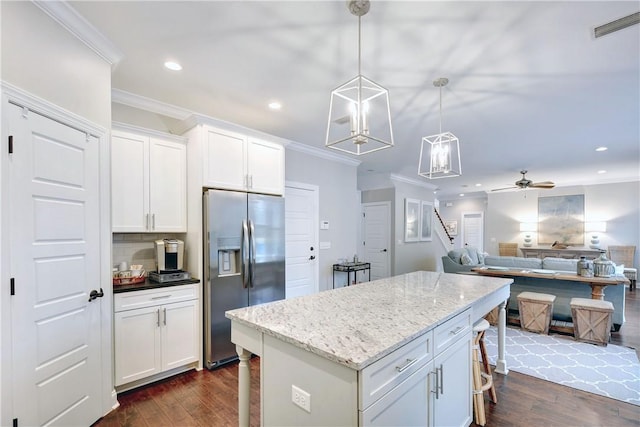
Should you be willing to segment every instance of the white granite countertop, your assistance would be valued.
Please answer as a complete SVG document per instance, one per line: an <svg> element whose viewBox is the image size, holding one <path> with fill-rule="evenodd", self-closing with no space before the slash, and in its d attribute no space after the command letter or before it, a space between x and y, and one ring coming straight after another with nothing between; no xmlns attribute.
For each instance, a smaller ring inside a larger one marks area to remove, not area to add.
<svg viewBox="0 0 640 427"><path fill-rule="evenodd" d="M406 343L468 308L483 297L511 283L513 279L419 271L402 275L323 292L311 295L228 311L226 317L341 364L360 370Z"/></svg>

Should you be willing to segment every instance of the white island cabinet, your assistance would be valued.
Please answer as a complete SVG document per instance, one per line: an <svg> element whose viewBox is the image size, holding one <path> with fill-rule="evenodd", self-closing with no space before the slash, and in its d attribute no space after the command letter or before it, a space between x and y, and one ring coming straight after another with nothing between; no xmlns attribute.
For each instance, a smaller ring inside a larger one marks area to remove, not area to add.
<svg viewBox="0 0 640 427"><path fill-rule="evenodd" d="M236 344L239 356L239 425L249 425L249 379L248 360L251 352L261 356L261 424L265 426L357 426L468 426L472 421L471 360L472 324L499 304L499 354L496 372L507 374L504 356L505 302L509 296L511 279L489 280L485 277L421 271L312 295L226 312L232 323L232 341Z"/></svg>

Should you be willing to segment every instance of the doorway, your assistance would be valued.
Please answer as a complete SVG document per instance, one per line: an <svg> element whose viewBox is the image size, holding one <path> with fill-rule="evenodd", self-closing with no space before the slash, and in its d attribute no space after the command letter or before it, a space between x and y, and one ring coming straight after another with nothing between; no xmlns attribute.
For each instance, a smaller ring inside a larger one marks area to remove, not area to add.
<svg viewBox="0 0 640 427"><path fill-rule="evenodd" d="M387 201L385 202L375 202L362 204L362 232L363 240L362 244L365 260L371 264L371 280L375 280L383 278L389 277L390 273L391 246L390 237L390 231L391 203Z"/></svg>
<svg viewBox="0 0 640 427"><path fill-rule="evenodd" d="M285 297L289 298L317 293L319 278L318 264L319 250L318 246L319 202L319 188L313 185L291 182L287 182L285 188L285 238L286 284Z"/></svg>
<svg viewBox="0 0 640 427"><path fill-rule="evenodd" d="M477 248L480 252L484 252L484 212L463 212L462 217L462 230L461 230L463 238L462 242L463 246L468 245Z"/></svg>

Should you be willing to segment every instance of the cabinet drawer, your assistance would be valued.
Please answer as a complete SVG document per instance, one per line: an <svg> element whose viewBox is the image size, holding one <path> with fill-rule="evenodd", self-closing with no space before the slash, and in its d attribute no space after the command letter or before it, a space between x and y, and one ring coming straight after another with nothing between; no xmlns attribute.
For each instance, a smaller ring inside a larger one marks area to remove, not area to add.
<svg viewBox="0 0 640 427"><path fill-rule="evenodd" d="M456 342L470 332L471 328L471 310L466 310L443 323L435 328L434 334L435 354L439 354L451 345Z"/></svg>
<svg viewBox="0 0 640 427"><path fill-rule="evenodd" d="M190 300L198 298L198 291L197 284L188 284L169 287L165 287L158 289L153 289L114 294L114 311L116 312L176 302Z"/></svg>
<svg viewBox="0 0 640 427"><path fill-rule="evenodd" d="M401 383L433 358L433 332L430 331L408 343L386 356L363 369L360 373L359 402L359 409L363 410Z"/></svg>

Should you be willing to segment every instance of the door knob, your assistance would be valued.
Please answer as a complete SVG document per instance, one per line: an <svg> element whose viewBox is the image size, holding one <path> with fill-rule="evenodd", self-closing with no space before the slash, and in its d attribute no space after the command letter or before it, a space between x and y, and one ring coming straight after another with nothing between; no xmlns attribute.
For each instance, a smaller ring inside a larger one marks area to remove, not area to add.
<svg viewBox="0 0 640 427"><path fill-rule="evenodd" d="M381 252L387 252L387 251L386 247L385 249L381 250Z"/></svg>
<svg viewBox="0 0 640 427"><path fill-rule="evenodd" d="M89 300L87 301L91 302L91 301L100 297L100 298L104 296L104 293L102 288L101 287L99 292L96 290L95 289L90 291Z"/></svg>
<svg viewBox="0 0 640 427"><path fill-rule="evenodd" d="M312 254L309 258L309 260L314 260L315 258L314 254L313 256Z"/></svg>

